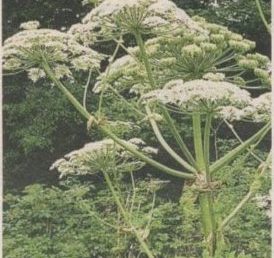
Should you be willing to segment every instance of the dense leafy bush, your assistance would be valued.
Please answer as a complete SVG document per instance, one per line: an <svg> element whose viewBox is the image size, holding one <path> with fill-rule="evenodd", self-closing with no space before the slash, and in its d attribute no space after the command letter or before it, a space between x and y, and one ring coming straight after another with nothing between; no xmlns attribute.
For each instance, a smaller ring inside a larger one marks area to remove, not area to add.
<svg viewBox="0 0 274 258"><path fill-rule="evenodd" d="M26 188L22 196L12 195L6 195L4 202L4 252L6 258L39 257L120 257L135 255L139 248L132 234L121 218L111 195L100 177L92 179L93 184L87 182L83 184L74 179L69 179L58 187L48 188L42 185L33 185ZM171 183L148 178L144 180L136 179L136 196L133 215L134 224L145 228L149 245L157 257L201 257L202 244L198 221L198 207L192 203L196 197L189 192L184 192L181 201L174 199L166 199L166 191L173 187ZM270 219L266 214L266 210L258 206L256 199L254 199L245 206L240 213L225 230L226 235L225 240L229 245L229 249L217 257L239 257L266 258L270 257ZM229 212L237 201L245 194L254 175L254 165L249 158L247 166L243 157L238 158L231 167L227 167L218 173L218 176L224 183L216 208L218 216L223 216ZM124 201L128 199L133 188L127 175L118 185ZM269 186L269 174L264 180L263 187L259 195L265 195ZM236 251L236 255L229 254L230 246ZM155 203L153 207L153 196L155 192ZM158 188L157 184L162 187Z"/></svg>

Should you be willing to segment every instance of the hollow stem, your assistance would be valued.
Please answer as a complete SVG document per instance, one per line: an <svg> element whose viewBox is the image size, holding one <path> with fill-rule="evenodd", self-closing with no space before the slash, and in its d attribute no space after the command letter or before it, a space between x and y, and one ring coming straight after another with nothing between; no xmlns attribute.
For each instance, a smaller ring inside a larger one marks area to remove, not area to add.
<svg viewBox="0 0 274 258"><path fill-rule="evenodd" d="M201 124L201 119L200 114L196 113L192 115L193 127L193 139L195 152L196 158L196 162L200 170L201 171L205 170L205 163L203 149L202 139Z"/></svg>
<svg viewBox="0 0 274 258"><path fill-rule="evenodd" d="M202 139L201 119L201 115L196 113L192 115L193 125L193 139L197 165L198 165L202 180L202 183L208 186L210 185L211 181L209 172L206 168L205 154L204 152L208 153L209 147L209 138L211 122L211 117L212 116L208 115L206 123L205 134L204 139L205 143L205 147L203 146ZM214 212L213 205L213 195L211 191L199 192L199 202L201 213L201 218L203 229L206 246L208 252L211 258L213 257L215 252L216 246L216 225Z"/></svg>
<svg viewBox="0 0 274 258"><path fill-rule="evenodd" d="M195 169L198 170L195 159L194 158L190 152L183 139L179 133L174 123L174 122L170 116L168 110L163 106L161 106L161 108L162 114L173 136L176 141L182 152L185 156L186 158Z"/></svg>
<svg viewBox="0 0 274 258"><path fill-rule="evenodd" d="M194 180L196 177L192 174L187 173L176 170L168 167L154 160L149 158L145 155L137 150L133 147L118 137L110 131L103 127L100 127L100 130L110 137L115 142L123 147L128 151L133 154L138 158L150 165L161 171L162 171L168 174L176 177Z"/></svg>
<svg viewBox="0 0 274 258"><path fill-rule="evenodd" d="M148 118L150 122L152 128L157 139L162 146L170 155L172 157L181 165L185 168L193 173L196 173L196 169L194 168L177 154L169 145L165 140L162 135L155 120L156 119L153 119L151 110L149 106L146 106L145 108L148 115Z"/></svg>
<svg viewBox="0 0 274 258"><path fill-rule="evenodd" d="M212 114L207 114L206 116L206 120L204 132L204 153L205 167L207 176L210 176L209 168L210 160L210 134L212 119Z"/></svg>
<svg viewBox="0 0 274 258"><path fill-rule="evenodd" d="M56 77L45 59L44 58L43 67L45 72L52 81L58 88L68 99L71 102L78 112L88 120L89 120L91 116L90 115L89 113L79 102L70 92Z"/></svg>
<svg viewBox="0 0 274 258"><path fill-rule="evenodd" d="M147 55L142 37L140 33L138 32L137 31L134 35L136 39L136 41L140 49L142 60L144 63L145 67L148 77L150 83L152 87L152 88L156 88L156 84L154 79L153 76L151 66ZM174 134L176 140L177 139L179 142L179 144L187 158L191 161L192 165L194 166L195 162L193 162L194 160L186 145L184 143L182 139L178 133L173 123L170 123L171 132ZM171 119L169 115L168 117L168 113L165 107L163 106L161 106L161 112L162 110L164 116L170 121Z"/></svg>

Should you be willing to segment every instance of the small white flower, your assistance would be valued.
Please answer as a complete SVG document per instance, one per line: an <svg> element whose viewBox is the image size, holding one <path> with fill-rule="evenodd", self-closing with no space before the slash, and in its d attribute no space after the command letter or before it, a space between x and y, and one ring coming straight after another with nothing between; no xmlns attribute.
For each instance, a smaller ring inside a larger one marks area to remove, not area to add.
<svg viewBox="0 0 274 258"><path fill-rule="evenodd" d="M243 119L244 117L245 119L245 114L243 110L237 108L232 106L225 106L227 107L222 107L219 111L217 115L218 118L221 118L230 121L238 121Z"/></svg>
<svg viewBox="0 0 274 258"><path fill-rule="evenodd" d="M252 117L250 118L254 120L257 122L265 122L270 121L271 117L271 109L272 97L272 93L265 93L254 99L253 99L251 104L249 108L244 109L244 111L246 114L246 115Z"/></svg>
<svg viewBox="0 0 274 258"><path fill-rule="evenodd" d="M165 25L169 25L170 30L183 25L194 30L201 30L199 26L185 13L185 11L177 7L172 1L166 0L104 0L82 19L82 25L79 24L70 29L70 33L74 34L80 40L86 44L90 44L96 41L96 37L81 35L81 32L85 31L92 35L97 35L97 37L105 37L117 32L117 28L120 31L128 32L130 21L123 23L116 24L116 18L120 15L124 15L123 11L127 9L133 9L145 13L144 17L140 24L141 29L158 30ZM127 18L130 19L131 15Z"/></svg>
<svg viewBox="0 0 274 258"><path fill-rule="evenodd" d="M240 59L238 63L240 67L246 68L249 69L253 69L257 68L259 64L258 61L250 59L244 58L245 59Z"/></svg>
<svg viewBox="0 0 274 258"><path fill-rule="evenodd" d="M146 153L151 154L157 155L159 150L156 148L151 147L147 146L149 147L145 147L141 150Z"/></svg>
<svg viewBox="0 0 274 258"><path fill-rule="evenodd" d="M217 45L212 43L201 43L200 46L203 50L208 51L213 51L217 50Z"/></svg>
<svg viewBox="0 0 274 258"><path fill-rule="evenodd" d="M27 21L29 22L22 23L20 26L21 29L28 30L34 30L39 28L40 26L40 25L39 21Z"/></svg>
<svg viewBox="0 0 274 258"><path fill-rule="evenodd" d="M12 71L23 70L29 71L30 77L34 80L38 80L37 76L42 78L42 72L40 71L39 75L35 75L36 70L31 70L29 69L41 67L42 54L46 58L48 62L56 71L56 75L60 78L65 76L70 78L71 74L70 68L74 68L76 70L85 70L99 67L100 63L104 56L89 48L83 46L76 42L73 36L56 30L46 29L36 29L34 30L27 30L20 32L5 40L3 48L4 55L3 56L3 66L4 70Z"/></svg>
<svg viewBox="0 0 274 258"><path fill-rule="evenodd" d="M28 77L34 82L38 81L40 79L45 77L46 75L44 71L44 70L37 68L32 68L28 70Z"/></svg>
<svg viewBox="0 0 274 258"><path fill-rule="evenodd" d="M182 54L188 55L192 57L194 57L200 55L202 53L202 49L198 46L196 44L193 44L185 46L182 48Z"/></svg>
<svg viewBox="0 0 274 258"><path fill-rule="evenodd" d="M69 175L83 175L97 173L102 167L100 166L105 166L105 158L109 159L108 154L115 155L112 157L117 157L118 166L123 159L126 163L130 157L130 164L139 169L143 164L143 163L137 160L133 160L133 156L122 147L116 144L113 140L109 139L105 139L103 140L89 143L84 145L84 147L73 151L65 155L64 158L59 159L53 163L50 170L57 169L60 173L60 178ZM156 149L146 146L144 141L138 138L134 138L124 142L128 144L132 147L138 150L144 151L148 154L156 154ZM113 163L110 164L113 166Z"/></svg>
<svg viewBox="0 0 274 258"><path fill-rule="evenodd" d="M225 79L225 75L222 73L206 73L203 77L203 79L207 80L216 81L221 81Z"/></svg>
<svg viewBox="0 0 274 258"><path fill-rule="evenodd" d="M128 141L128 142L133 144L136 145L145 145L146 144L142 139L138 138L133 138Z"/></svg>

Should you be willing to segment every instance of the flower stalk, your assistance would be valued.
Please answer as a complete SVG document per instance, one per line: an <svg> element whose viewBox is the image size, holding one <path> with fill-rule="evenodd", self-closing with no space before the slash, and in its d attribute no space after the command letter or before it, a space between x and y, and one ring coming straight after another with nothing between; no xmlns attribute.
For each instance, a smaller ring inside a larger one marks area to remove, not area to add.
<svg viewBox="0 0 274 258"><path fill-rule="evenodd" d="M233 160L236 156L240 154L247 149L259 139L261 139L268 133L271 128L271 123L269 122L261 129L255 134L245 141L240 145L232 150L224 156L210 166L210 173L212 174Z"/></svg>
<svg viewBox="0 0 274 258"><path fill-rule="evenodd" d="M207 192L201 193L199 195L199 200L201 212L201 217L205 239L206 246L209 254L213 257L215 252L216 244L216 226L213 208L213 197L211 191ZM202 183L209 186L211 182L206 179L210 177L206 175L206 163L204 157L204 150L202 140L201 123L201 119L200 114L193 114L193 123L194 143L196 159L196 165L199 170L195 173L201 173ZM146 53L142 37L141 37L140 33L135 33L136 40L138 45L140 49L142 59L144 63L151 86L155 89L156 85L152 74L152 70L148 60L148 57ZM211 117L209 117L209 121L207 122L209 129L207 129L208 138L209 138L211 122ZM209 149L209 140L206 140L207 144L207 148ZM156 128L157 129L154 122L154 132ZM149 111L147 107L147 113ZM157 130L156 131L156 132L159 137Z"/></svg>
<svg viewBox="0 0 274 258"><path fill-rule="evenodd" d="M201 115L197 113L192 115L193 127L193 137L195 153L197 163L201 179L201 184L207 186L205 192L201 191L199 194L199 201L201 213L201 218L203 229L206 247L210 257L213 257L215 252L216 246L216 224L213 206L214 202L212 192L210 188L211 182L210 174L208 168L207 170L209 160L208 156L209 144L210 129L211 123L211 117L209 114L207 117L204 136L204 147L203 145L202 138ZM207 162L205 157L205 156L207 157Z"/></svg>
<svg viewBox="0 0 274 258"><path fill-rule="evenodd" d="M217 229L214 212L214 202L211 185L212 185L211 178L212 173L220 169L235 158L239 154L266 135L270 128L270 122L258 132L247 140L210 166L209 152L210 148L210 134L212 115L207 113L204 132L202 135L201 114L197 113L192 114L193 128L193 136L195 155L195 160L180 136L173 123L168 123L174 137L188 160L188 163L172 150L172 149L165 141L158 127L156 122L153 118L150 108L147 105L146 111L155 134L161 144L175 160L194 174L182 172L168 167L148 157L118 137L105 127L87 111L56 77L49 65L45 57L43 57L43 62L42 66L47 75L74 106L88 121L93 120L100 130L115 142L123 147L128 151L141 160L161 171L180 178L192 180L198 185L199 193L199 201L201 213L201 218L206 248L210 257L214 257L217 246ZM153 76L152 71L141 34L137 32L134 34L141 53L141 59L144 63L149 81L153 89L157 88ZM130 223L129 219L114 189L110 179L107 174L104 174L106 181L121 212L126 222ZM136 229L132 228L138 240L148 257L153 257L150 251ZM234 216L242 205L250 198L249 194L243 201L239 203L235 210L227 220ZM165 107L161 106L166 121L172 121Z"/></svg>
<svg viewBox="0 0 274 258"><path fill-rule="evenodd" d="M92 120L98 126L100 130L115 142L123 147L128 151L137 157L141 160L150 165L163 172L176 177L194 180L196 177L192 174L187 173L170 168L148 157L138 150L118 137L105 127L98 122L98 120L88 113L75 97L66 88L55 76L53 72L47 62L45 58L43 62L43 67L46 73L53 82L58 88L68 99L72 104L80 113L81 115L89 121Z"/></svg>
<svg viewBox="0 0 274 258"><path fill-rule="evenodd" d="M152 128L157 139L162 146L170 155L172 157L180 164L185 168L191 172L196 174L196 170L176 153L168 144L163 137L158 126L156 121L153 119L151 110L150 110L149 106L146 106L146 111L148 115L148 118L150 122Z"/></svg>
<svg viewBox="0 0 274 258"><path fill-rule="evenodd" d="M134 226L132 223L128 214L120 200L120 199L116 191L115 190L110 178L107 172L103 170L102 169L103 174L109 189L110 189L111 192L116 204L118 207L125 221L131 229L135 235L140 245L143 249L143 251L147 254L148 258L154 258L154 256L150 250L146 243L143 239L139 232Z"/></svg>

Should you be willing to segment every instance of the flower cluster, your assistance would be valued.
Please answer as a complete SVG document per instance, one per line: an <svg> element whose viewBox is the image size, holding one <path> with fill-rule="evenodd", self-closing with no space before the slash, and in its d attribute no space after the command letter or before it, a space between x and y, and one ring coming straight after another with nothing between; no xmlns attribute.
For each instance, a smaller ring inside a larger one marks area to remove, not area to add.
<svg viewBox="0 0 274 258"><path fill-rule="evenodd" d="M269 87L271 86L271 76L269 70L270 65L270 61L269 58L260 54L256 53L257 54L248 54L245 56L239 56L238 61L239 66L247 69L252 71L253 70L254 75L265 85Z"/></svg>
<svg viewBox="0 0 274 258"><path fill-rule="evenodd" d="M206 73L203 77L203 79L213 81L221 81L225 80L225 75L222 73Z"/></svg>
<svg viewBox="0 0 274 258"><path fill-rule="evenodd" d="M176 6L172 1L166 0L105 0L84 17L81 24L76 24L71 27L70 32L79 40L86 44L91 44L95 41L102 38L112 39L113 35L120 34L131 33L137 30L145 33L149 33L159 29L168 27L169 31L172 28L176 28L179 24L195 30L200 30L199 26L181 9Z"/></svg>
<svg viewBox="0 0 274 258"><path fill-rule="evenodd" d="M166 36L161 35L152 39L147 40L145 44L146 52L149 58L157 88L162 88L169 81L173 79L182 79L185 81L197 79L203 79L217 81L225 81L232 82L241 86L254 86L269 87L270 83L269 65L270 61L267 57L256 53L244 53L235 49L231 49L229 41L235 41L240 42L249 46L250 51L253 47L253 43L245 40L241 35L231 32L225 27L209 23L194 17L197 22L208 33L203 33L184 28L181 30L177 29ZM142 63L138 47L128 49L129 55L117 59L111 67L108 74L104 73L99 77L96 89L103 87L102 83L111 85L117 90L123 92L127 89L129 93L133 93L137 95L141 95L151 90L145 69ZM250 74L250 68L254 72Z"/></svg>
<svg viewBox="0 0 274 258"><path fill-rule="evenodd" d="M144 165L143 163L137 160L120 146L116 144L113 140L109 139L105 139L100 141L88 143L84 147L66 154L64 157L54 162L50 168L50 170L57 169L61 173L60 176L61 178L65 176L72 175L80 175L93 174L98 172L102 169L107 169L111 168L114 169L115 167L122 168L129 167L134 170L138 169ZM147 146L145 142L138 138L133 138L125 142L131 146L147 154L148 155L157 154L158 150L154 148Z"/></svg>
<svg viewBox="0 0 274 258"><path fill-rule="evenodd" d="M38 29L40 26L40 25L39 21L27 21L29 22L22 23L20 26L21 29L28 30Z"/></svg>
<svg viewBox="0 0 274 258"><path fill-rule="evenodd" d="M45 58L52 68L57 78L67 77L71 77L71 70L86 70L98 68L100 67L100 63L104 56L88 48L81 45L75 41L74 37L66 33L63 33L56 30L46 29L37 29L37 22L22 23L22 28L27 28L27 30L18 33L9 38L4 42L3 53L3 68L7 71L27 71L31 80L37 81L39 78L43 78L45 75L42 69L42 65L44 58Z"/></svg>
<svg viewBox="0 0 274 258"><path fill-rule="evenodd" d="M251 102L250 94L245 90L240 89L239 87L233 84L226 82L218 82L202 80L196 80L185 82L185 83L181 80L173 80L166 84L164 88L160 90L155 90L150 92L146 94L142 97L145 102L150 101L158 101L164 104L170 104L180 108L180 110L184 112L191 113L199 112L200 113L213 113L217 114L223 111L221 109L228 106L236 108L243 108L248 106Z"/></svg>
<svg viewBox="0 0 274 258"><path fill-rule="evenodd" d="M271 106L272 102L271 93L264 93L258 97L253 99L250 106L249 106L242 110L243 116L248 118L253 121L258 122L266 122L270 121L271 117Z"/></svg>
<svg viewBox="0 0 274 258"><path fill-rule="evenodd" d="M271 219L272 215L271 206L272 199L271 197L271 193L267 194L269 195L256 195L253 199L256 203L259 208L265 211L265 213L267 216L267 217Z"/></svg>

